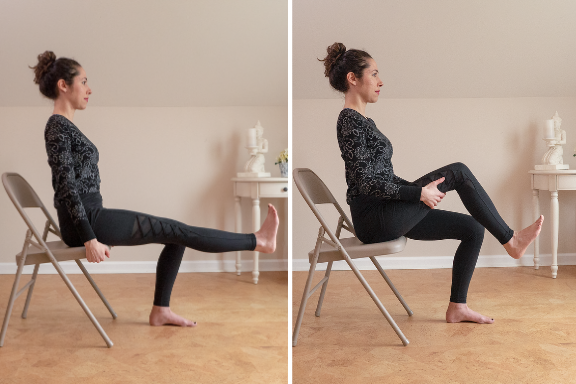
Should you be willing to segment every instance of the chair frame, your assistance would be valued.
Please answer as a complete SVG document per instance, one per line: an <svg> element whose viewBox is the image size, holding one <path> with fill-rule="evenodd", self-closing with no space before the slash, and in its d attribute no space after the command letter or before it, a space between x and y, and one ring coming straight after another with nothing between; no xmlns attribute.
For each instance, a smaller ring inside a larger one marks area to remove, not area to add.
<svg viewBox="0 0 576 384"><path fill-rule="evenodd" d="M316 243L310 263L310 268L293 333L293 346L297 346L297 340L308 299L321 285L322 287L315 314L319 318L333 263L333 260L328 262L325 274L318 284L311 289L312 282L320 254L321 247L324 242L339 251L342 260L345 260L393 329L401 340L404 346L408 346L409 342L381 302L364 277L355 265L347 251L340 241L341 230L345 229L356 237L355 231L351 222L322 180L312 171L306 168L295 168L293 172L293 178L298 189L318 220L321 224L318 234ZM334 234L317 208L316 204L333 204L340 215L335 233ZM407 312L410 317L413 313L374 256L369 257ZM300 174L304 172L312 173L318 180L321 191L312 191L314 196L310 196L309 192L303 184ZM406 241L404 236L388 243L400 242L402 250ZM325 237L326 233L329 238Z"/></svg>
<svg viewBox="0 0 576 384"><path fill-rule="evenodd" d="M46 242L49 231L61 239L62 238L59 228L29 183L17 173L3 173L2 181L8 195L28 227L22 251L16 258L18 266L0 335L0 347L3 346L11 313L16 298L28 288L25 305L22 314L22 318L26 319L28 309L37 277L40 264L50 262L54 267L84 311L104 340L109 348L113 346L113 343L85 303L61 267L51 248ZM79 259L85 257L85 247L74 247L75 252L73 258L111 314L114 320L118 317L82 263ZM35 259L36 261L31 279L19 290L20 279L31 247L37 248L48 260ZM42 236L38 231L24 210L24 208L40 208L47 219ZM24 183L19 185L25 188L24 192L26 196L17 196L12 189L13 185L9 179L17 176Z"/></svg>

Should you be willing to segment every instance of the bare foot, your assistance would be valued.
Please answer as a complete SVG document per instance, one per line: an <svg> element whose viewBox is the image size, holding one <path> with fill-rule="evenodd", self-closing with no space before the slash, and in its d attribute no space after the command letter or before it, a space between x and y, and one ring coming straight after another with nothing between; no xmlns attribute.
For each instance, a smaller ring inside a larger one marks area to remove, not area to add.
<svg viewBox="0 0 576 384"><path fill-rule="evenodd" d="M186 319L172 312L169 307L153 306L149 319L149 324L153 326L174 325L186 327L195 327L197 323Z"/></svg>
<svg viewBox="0 0 576 384"><path fill-rule="evenodd" d="M272 204L268 204L268 213L266 218L264 222L259 231L255 233L257 244L255 250L256 251L264 253L271 253L275 251L276 245L276 236L279 223L277 212L275 208Z"/></svg>
<svg viewBox="0 0 576 384"><path fill-rule="evenodd" d="M482 315L468 308L467 304L456 303L450 302L446 314L446 322L450 323L454 323L466 321L473 322L481 324L491 324L495 321L493 319Z"/></svg>
<svg viewBox="0 0 576 384"><path fill-rule="evenodd" d="M540 233L542 225L544 218L542 214L533 224L529 226L518 232L515 231L513 236L508 243L504 244L504 248L505 248L509 255L515 259L519 259L525 252L528 247Z"/></svg>

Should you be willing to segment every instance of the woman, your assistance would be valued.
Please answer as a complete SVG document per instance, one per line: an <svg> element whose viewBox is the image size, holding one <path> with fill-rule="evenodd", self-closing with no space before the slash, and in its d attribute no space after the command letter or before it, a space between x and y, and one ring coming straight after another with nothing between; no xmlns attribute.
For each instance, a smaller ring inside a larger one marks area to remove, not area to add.
<svg viewBox="0 0 576 384"><path fill-rule="evenodd" d="M493 319L473 311L466 304L467 292L483 240L485 228L500 241L510 256L516 259L520 258L541 230L543 216L530 226L518 232L511 230L498 213L491 200L469 169L463 163L454 163L431 172L413 182L409 182L395 175L391 164L392 144L377 128L373 120L365 116L366 104L377 102L382 84L376 63L367 52L359 50L347 50L342 43L335 43L327 49L327 55L324 60L325 74L333 88L345 94L345 103L337 121L337 135L342 157L345 163L347 186L347 199L358 238L365 243L383 242L403 236L417 240L457 239L462 241L454 256L451 295L446 315L446 322L470 321L480 323L493 323ZM435 209L447 192L455 189L465 206L472 216Z"/></svg>
<svg viewBox="0 0 576 384"><path fill-rule="evenodd" d="M53 114L48 120L45 130L46 149L52 173L52 182L55 193L54 202L57 213L63 240L69 246L85 246L87 261L99 263L110 256L107 246L124 245L138 245L154 243L166 244L158 259L154 302L149 319L150 326L170 324L195 327L195 323L171 312L169 305L171 291L186 247L206 252L225 252L241 250L254 250L266 253L274 252L276 244L276 234L279 221L274 207L269 205L268 214L260 230L253 234L239 234L210 229L189 226L177 221L136 212L125 210L103 208L99 185L100 181L98 166L99 154L96 148L72 122L75 110L85 110L91 92L84 69L74 60L56 57L53 52L47 51L38 56L38 64L34 67L35 81L43 95L55 101Z"/></svg>

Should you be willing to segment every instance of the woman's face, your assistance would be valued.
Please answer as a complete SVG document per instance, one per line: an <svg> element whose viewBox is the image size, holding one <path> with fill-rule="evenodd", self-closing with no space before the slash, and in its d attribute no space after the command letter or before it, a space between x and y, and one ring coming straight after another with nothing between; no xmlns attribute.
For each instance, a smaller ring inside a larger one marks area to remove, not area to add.
<svg viewBox="0 0 576 384"><path fill-rule="evenodd" d="M364 102L371 103L377 102L379 97L380 89L383 84L379 77L379 73L376 62L372 58L368 58L366 62L370 65L363 70L363 74L362 78L358 79L356 83L356 89L358 93Z"/></svg>
<svg viewBox="0 0 576 384"><path fill-rule="evenodd" d="M65 89L60 88L60 96L66 98L73 108L82 110L86 108L88 102L89 96L92 92L90 88L87 83L87 77L85 72L82 67L78 67L79 74L74 77L72 86L66 86Z"/></svg>

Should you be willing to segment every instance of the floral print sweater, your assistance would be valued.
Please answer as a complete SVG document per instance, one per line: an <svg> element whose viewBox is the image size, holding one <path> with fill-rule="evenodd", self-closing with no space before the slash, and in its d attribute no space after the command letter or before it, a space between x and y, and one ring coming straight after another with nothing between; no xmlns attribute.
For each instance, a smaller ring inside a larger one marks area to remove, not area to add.
<svg viewBox="0 0 576 384"><path fill-rule="evenodd" d="M83 242L96 238L88 220L82 200L82 196L89 193L100 192L100 179L98 167L99 154L96 147L72 122L62 115L54 114L48 120L45 130L45 141L48 158L48 163L52 171L52 184L55 192L54 205L56 209L66 209L72 220Z"/></svg>
<svg viewBox="0 0 576 384"><path fill-rule="evenodd" d="M375 196L385 200L393 199L419 202L422 188L395 175L391 161L393 150L392 145L388 138L378 130L373 120L350 108L345 108L340 113L337 124L337 136L342 158L345 163L345 174L348 187L346 200L349 205L356 196Z"/></svg>

